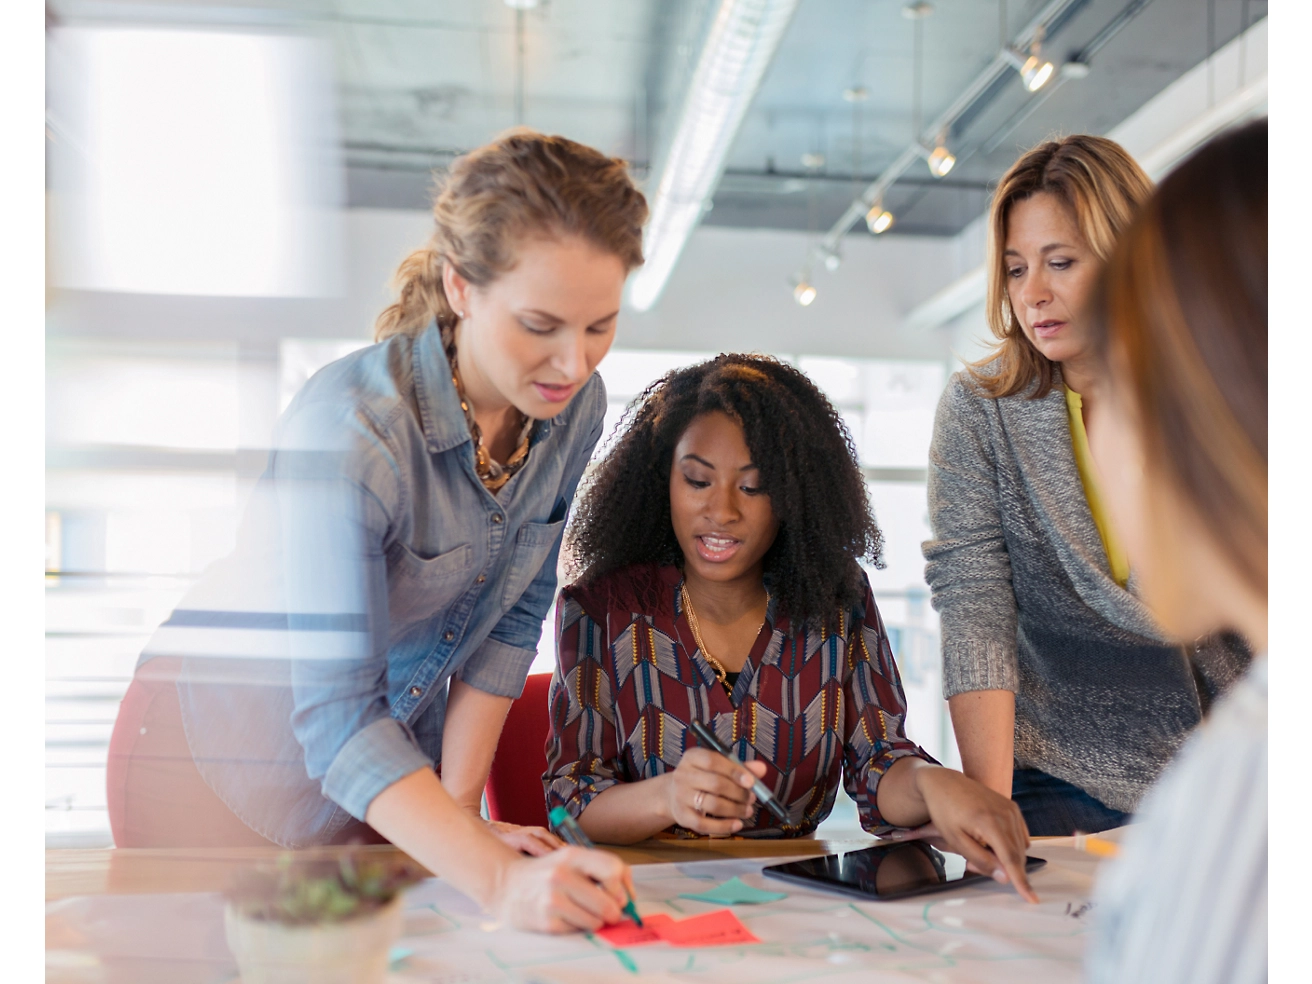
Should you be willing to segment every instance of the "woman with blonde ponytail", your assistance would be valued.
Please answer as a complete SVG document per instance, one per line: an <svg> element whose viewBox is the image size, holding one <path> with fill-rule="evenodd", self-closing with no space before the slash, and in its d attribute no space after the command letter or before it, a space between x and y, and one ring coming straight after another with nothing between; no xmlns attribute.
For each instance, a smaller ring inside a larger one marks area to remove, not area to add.
<svg viewBox="0 0 1312 984"><path fill-rule="evenodd" d="M267 469L251 498L235 553L205 573L144 651L110 743L110 817L118 846L216 846L273 843L290 846L387 839L515 926L543 931L590 930L619 919L631 875L614 856L565 847L545 830L487 823L479 817L481 794L507 711L522 689L556 585L556 565L566 513L601 431L607 396L595 369L613 341L624 280L639 264L647 206L622 163L569 140L518 130L455 160L435 200L433 238L403 261L397 273L398 299L378 316L373 345L325 367L308 382L279 420Z"/></svg>

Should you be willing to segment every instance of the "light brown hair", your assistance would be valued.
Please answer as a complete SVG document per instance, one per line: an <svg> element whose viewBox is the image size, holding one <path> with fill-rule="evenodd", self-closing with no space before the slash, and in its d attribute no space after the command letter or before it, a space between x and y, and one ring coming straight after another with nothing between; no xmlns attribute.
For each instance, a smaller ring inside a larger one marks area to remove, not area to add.
<svg viewBox="0 0 1312 984"><path fill-rule="evenodd" d="M429 244L405 257L393 279L399 289L399 299L382 312L374 325L376 342L397 334L418 334L435 318L442 327L452 327L457 318L445 295L441 276L446 263L473 285L484 286L515 265L515 244L529 235L574 235L619 258L628 272L642 264L642 229L648 210L645 198L633 183L625 163L571 140L519 128L455 160L439 186L433 206L435 229Z"/></svg>
<svg viewBox="0 0 1312 984"><path fill-rule="evenodd" d="M991 331L1001 344L988 357L967 366L976 385L989 397L1000 398L1024 392L1037 382L1029 395L1033 398L1044 398L1054 385L1053 363L1040 353L1028 339L1010 303L1005 256L1009 216L1014 205L1039 193L1048 192L1071 209L1076 225L1094 255L1104 263L1138 208L1153 193L1152 181L1120 145L1100 136L1074 135L1041 144L1022 155L1003 177L995 190L988 223L986 318ZM981 371L998 359L996 370Z"/></svg>
<svg viewBox="0 0 1312 984"><path fill-rule="evenodd" d="M1093 306L1094 339L1102 356L1116 366L1111 385L1130 394L1148 465L1194 510L1239 573L1264 595L1267 588L1268 333L1267 270L1267 126L1265 118L1214 140L1168 176L1127 232L1105 268Z"/></svg>

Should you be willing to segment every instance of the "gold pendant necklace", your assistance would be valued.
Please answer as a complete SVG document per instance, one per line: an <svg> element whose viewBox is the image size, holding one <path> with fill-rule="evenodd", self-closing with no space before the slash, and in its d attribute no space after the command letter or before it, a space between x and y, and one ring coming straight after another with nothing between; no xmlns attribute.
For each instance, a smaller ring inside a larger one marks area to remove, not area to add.
<svg viewBox="0 0 1312 984"><path fill-rule="evenodd" d="M728 672L724 666L708 649L701 635L699 622L685 582L680 587L683 610L686 615L698 649L703 657L711 667L716 676L719 683L728 691L729 687L726 680ZM757 637L764 625L764 617L755 634Z"/></svg>

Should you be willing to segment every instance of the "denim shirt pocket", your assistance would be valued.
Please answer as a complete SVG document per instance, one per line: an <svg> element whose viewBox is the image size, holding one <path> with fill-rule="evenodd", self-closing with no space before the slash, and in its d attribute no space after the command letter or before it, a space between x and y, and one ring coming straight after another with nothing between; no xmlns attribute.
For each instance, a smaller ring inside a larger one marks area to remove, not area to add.
<svg viewBox="0 0 1312 984"><path fill-rule="evenodd" d="M507 573L502 596L502 609L508 611L516 604L535 578L566 524L563 520L545 523L525 523L518 532L510 565Z"/></svg>
<svg viewBox="0 0 1312 984"><path fill-rule="evenodd" d="M387 551L389 620L394 629L429 618L449 606L467 586L468 575L473 565L473 550L471 545L463 544L432 558L421 558L401 543L396 541Z"/></svg>

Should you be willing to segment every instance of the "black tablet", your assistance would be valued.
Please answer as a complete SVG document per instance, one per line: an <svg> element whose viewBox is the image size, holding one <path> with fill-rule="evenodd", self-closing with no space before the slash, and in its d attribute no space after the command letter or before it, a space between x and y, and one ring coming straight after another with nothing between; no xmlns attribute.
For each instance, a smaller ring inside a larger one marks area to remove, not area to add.
<svg viewBox="0 0 1312 984"><path fill-rule="evenodd" d="M977 881L993 881L989 877L966 870L966 858L958 854L940 851L920 840L884 846L877 846L843 854L828 855L764 868L763 875L818 889L829 890L867 900L885 901L954 888ZM1042 858L1026 857L1026 871L1032 871L1047 863Z"/></svg>

